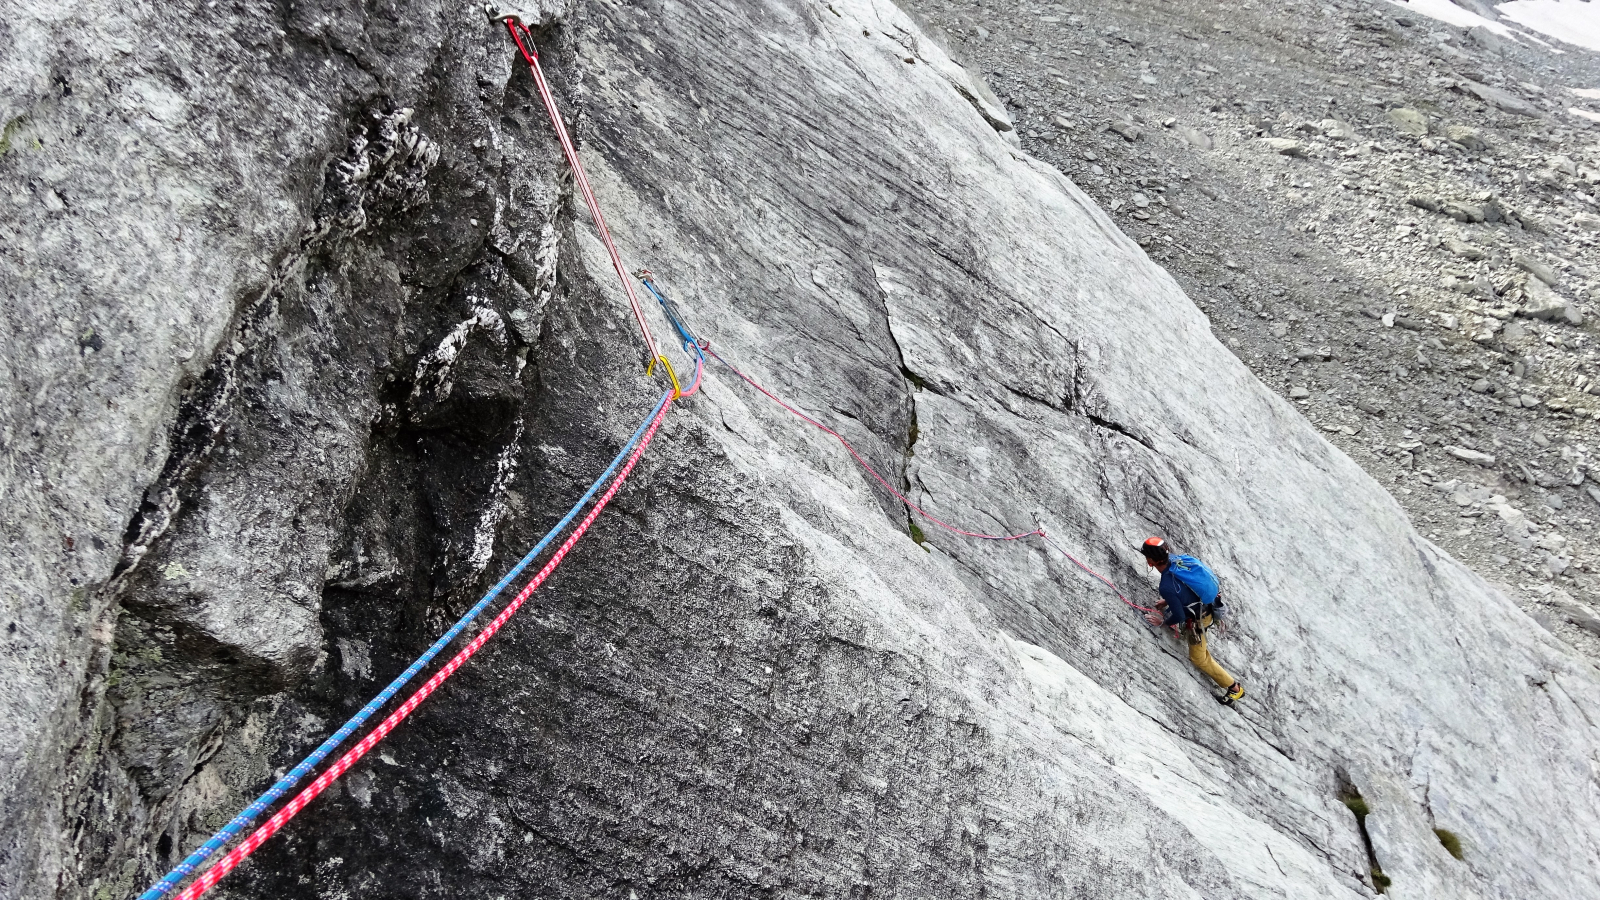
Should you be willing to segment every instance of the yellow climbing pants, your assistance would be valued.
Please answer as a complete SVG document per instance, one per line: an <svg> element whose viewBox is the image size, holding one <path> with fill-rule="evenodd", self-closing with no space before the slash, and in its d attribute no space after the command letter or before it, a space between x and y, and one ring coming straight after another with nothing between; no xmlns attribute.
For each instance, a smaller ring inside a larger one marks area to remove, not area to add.
<svg viewBox="0 0 1600 900"><path fill-rule="evenodd" d="M1189 658L1193 665L1212 679L1220 687L1226 689L1236 683L1234 677L1217 663L1211 655L1208 648L1204 630L1212 625L1212 616L1208 614L1202 617L1199 628L1185 629L1184 633L1187 641Z"/></svg>

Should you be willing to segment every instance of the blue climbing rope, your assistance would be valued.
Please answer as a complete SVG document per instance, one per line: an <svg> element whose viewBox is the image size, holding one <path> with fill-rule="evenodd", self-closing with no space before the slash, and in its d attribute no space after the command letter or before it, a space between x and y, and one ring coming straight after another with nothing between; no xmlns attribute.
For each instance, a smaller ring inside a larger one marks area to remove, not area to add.
<svg viewBox="0 0 1600 900"><path fill-rule="evenodd" d="M564 517L475 605L410 666L300 763L165 876L140 896L138 900L159 900L171 891L206 859L252 825L254 821L315 768L333 751L391 699L489 606L574 519L618 469L673 394L663 396L602 474Z"/></svg>

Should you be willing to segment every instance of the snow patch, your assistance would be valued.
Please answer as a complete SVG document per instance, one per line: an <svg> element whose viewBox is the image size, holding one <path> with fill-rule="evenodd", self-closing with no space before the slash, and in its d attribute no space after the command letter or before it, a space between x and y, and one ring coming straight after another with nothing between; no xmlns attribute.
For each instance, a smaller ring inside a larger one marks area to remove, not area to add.
<svg viewBox="0 0 1600 900"><path fill-rule="evenodd" d="M1449 0L1389 0L1390 4L1438 21L1464 28L1482 27L1504 37L1513 38L1511 30L1504 24L1490 20L1453 3Z"/></svg>
<svg viewBox="0 0 1600 900"><path fill-rule="evenodd" d="M1507 19L1525 27L1573 45L1600 52L1600 5L1586 0L1515 0L1497 6L1497 11ZM1426 0L1448 5L1448 0ZM1413 5L1423 0L1414 0Z"/></svg>

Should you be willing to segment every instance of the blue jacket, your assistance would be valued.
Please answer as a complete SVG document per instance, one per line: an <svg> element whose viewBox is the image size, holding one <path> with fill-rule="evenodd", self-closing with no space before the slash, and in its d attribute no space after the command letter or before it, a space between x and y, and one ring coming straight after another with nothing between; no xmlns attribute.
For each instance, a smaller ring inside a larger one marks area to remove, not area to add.
<svg viewBox="0 0 1600 900"><path fill-rule="evenodd" d="M1191 619L1189 607L1193 606L1196 610L1217 604L1220 587L1214 574L1207 565L1196 557L1174 554L1166 571L1162 573L1159 588L1160 597L1168 604L1164 625L1182 625Z"/></svg>

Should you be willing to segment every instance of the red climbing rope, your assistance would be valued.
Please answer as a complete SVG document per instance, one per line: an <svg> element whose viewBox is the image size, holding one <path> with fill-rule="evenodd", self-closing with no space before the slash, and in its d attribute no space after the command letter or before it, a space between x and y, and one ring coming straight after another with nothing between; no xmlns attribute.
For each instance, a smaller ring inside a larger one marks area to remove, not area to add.
<svg viewBox="0 0 1600 900"><path fill-rule="evenodd" d="M997 535L964 530L950 524L927 512L894 487L842 436L837 432L785 402L721 357L707 344L702 344L702 349L751 386L794 415L835 438L876 481L892 494L929 521L949 531L963 536L987 540L1010 541L1032 536L1043 536L1042 529L1010 535Z"/></svg>
<svg viewBox="0 0 1600 900"><path fill-rule="evenodd" d="M545 78L533 45L532 33L516 17L506 17L504 22L532 73L540 95L574 176L625 290L650 356L650 367L657 361L667 362L658 351L627 273L607 227L574 145L566 129ZM716 354L709 345L702 343L700 347L757 390L791 413L835 438L880 485L927 520L955 534L984 540L1011 541L1034 536L1042 538L1081 569L1107 586L1128 606L1148 612L1155 611L1131 602L1109 581L1048 539L1042 528L1018 534L1000 535L968 531L952 525L927 512L899 491L871 466L852 445L834 430L786 403ZM676 376L671 376L677 392ZM699 372L697 368L696 388L699 382Z"/></svg>
<svg viewBox="0 0 1600 900"><path fill-rule="evenodd" d="M1105 585L1125 604L1134 609L1153 614L1157 610L1136 604L1126 598L1115 585L1115 584L1086 565L1058 545L1045 534L1042 529L1037 533L1047 544L1058 551L1080 569Z"/></svg>
<svg viewBox="0 0 1600 900"><path fill-rule="evenodd" d="M978 539L1008 541L1037 536L1064 556L1080 569L1105 585L1127 606L1148 613L1156 610L1136 604L1126 598L1113 583L1063 549L1048 537L1042 527L1032 531L1010 535L994 535L963 530L947 523L924 510L895 488L865 460L845 438L832 429L787 403L717 354L707 343L700 343L702 349L752 387L795 416L834 437L877 482L912 509L928 520L953 533Z"/></svg>
<svg viewBox="0 0 1600 900"><path fill-rule="evenodd" d="M529 65L540 95L574 176L575 181L587 205L616 271L621 280L649 355L649 368L663 360L643 313L642 306L635 293L631 280L618 252L572 140L568 133L542 71L530 31L516 17L506 17L504 21L524 59Z"/></svg>
<svg viewBox="0 0 1600 900"><path fill-rule="evenodd" d="M258 848L388 734L446 680L467 662L505 623L558 566L614 496L645 451L672 404L670 395L652 421L649 428L621 471L600 499L544 566L500 613L474 639L378 726L241 843L177 896L177 900L195 900L211 888Z"/></svg>

